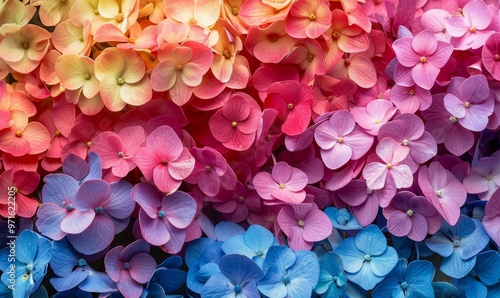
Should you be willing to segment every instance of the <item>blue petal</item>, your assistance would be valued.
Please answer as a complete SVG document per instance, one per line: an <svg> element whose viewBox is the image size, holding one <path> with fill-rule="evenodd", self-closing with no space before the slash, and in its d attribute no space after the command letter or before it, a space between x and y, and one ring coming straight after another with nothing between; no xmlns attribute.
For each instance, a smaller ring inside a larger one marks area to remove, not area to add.
<svg viewBox="0 0 500 298"><path fill-rule="evenodd" d="M295 278L290 281L286 286L288 297L294 298L311 297L311 294L313 287L311 287L310 281L304 278Z"/></svg>
<svg viewBox="0 0 500 298"><path fill-rule="evenodd" d="M451 230L453 235L458 237L459 239L468 237L473 234L476 227L474 222L472 218L469 217L464 215L460 215L459 219L456 224L456 225L451 227L450 230Z"/></svg>
<svg viewBox="0 0 500 298"><path fill-rule="evenodd" d="M74 267L78 265L78 258L74 250L69 243L66 238L61 239L63 240L53 242L53 248L51 252L51 256L50 265L56 275L63 277L71 273Z"/></svg>
<svg viewBox="0 0 500 298"><path fill-rule="evenodd" d="M202 266L208 263L214 263L218 264L218 263L220 259L224 254L224 253L221 248L222 242L216 242L211 245L206 248L206 249L199 258L199 262L200 266Z"/></svg>
<svg viewBox="0 0 500 298"><path fill-rule="evenodd" d="M343 274L343 265L342 260L338 255L333 252L326 252L319 260L319 262L321 271L324 271L333 276L338 276L339 274Z"/></svg>
<svg viewBox="0 0 500 298"><path fill-rule="evenodd" d="M488 286L493 285L500 281L500 254L496 251L491 250L485 252L479 253L477 256L476 264L474 268L475 272L480 278L481 282Z"/></svg>
<svg viewBox="0 0 500 298"><path fill-rule="evenodd" d="M43 286L42 286L32 294L30 298L48 298L48 293L45 287Z"/></svg>
<svg viewBox="0 0 500 298"><path fill-rule="evenodd" d="M215 228L215 234L217 238L218 241L225 241L230 238L236 235L241 234L245 234L245 229L241 227L241 226L237 224L232 222L225 221L217 224Z"/></svg>
<svg viewBox="0 0 500 298"><path fill-rule="evenodd" d="M425 240L426 245L433 251L438 254L444 257L447 257L451 255L454 251L454 245L452 241L447 236L442 233L438 232L429 238Z"/></svg>
<svg viewBox="0 0 500 298"><path fill-rule="evenodd" d="M475 225L475 229L473 233L466 237L460 239L461 257L463 259L468 259L478 254L489 242L490 238L484 229L480 221L476 219L472 219L473 224Z"/></svg>
<svg viewBox="0 0 500 298"><path fill-rule="evenodd" d="M199 260L199 259L202 254L207 248L209 246L214 243L215 243L215 241L209 238L199 238L189 243L189 244L186 250L185 257L185 261L188 268L191 268L193 263Z"/></svg>
<svg viewBox="0 0 500 298"><path fill-rule="evenodd" d="M88 267L92 272L78 287L82 290L88 292L96 292L103 293L117 291L116 285L106 273L98 272L89 267Z"/></svg>
<svg viewBox="0 0 500 298"><path fill-rule="evenodd" d="M257 264L256 264L250 259L244 256L235 254L227 255L222 257L219 263L219 267L222 274L231 279L234 283L239 285L247 283L250 280L255 280L257 281L264 276L263 272Z"/></svg>
<svg viewBox="0 0 500 298"><path fill-rule="evenodd" d="M224 298L235 297L236 293L234 289L234 285L231 280L221 273L212 276L206 283L201 293L202 297L207 298Z"/></svg>
<svg viewBox="0 0 500 298"><path fill-rule="evenodd" d="M407 267L407 259L399 259L396 265L392 271L376 286L371 296L375 298L380 297L382 298L387 297L391 297L393 293L396 289L401 289L399 284L404 281L404 273Z"/></svg>
<svg viewBox="0 0 500 298"><path fill-rule="evenodd" d="M270 231L263 227L259 225L251 225L248 229L244 237L244 240L247 246L255 252L261 251L265 251L271 246L276 244L276 240L274 236Z"/></svg>
<svg viewBox="0 0 500 298"><path fill-rule="evenodd" d="M396 265L398 261L398 257L397 253L395 249L391 247L387 247L386 252L378 256L372 256L370 262L370 267L373 273L378 276L384 276L388 274Z"/></svg>
<svg viewBox="0 0 500 298"><path fill-rule="evenodd" d="M241 234L233 237L232 237L224 242L221 247L223 251L227 254L238 254L243 255L249 258L251 258L256 255L254 251L247 246L245 242L245 236Z"/></svg>
<svg viewBox="0 0 500 298"><path fill-rule="evenodd" d="M410 285L407 289L405 293L407 298L408 297L410 298L417 297L415 298L422 297L420 298L434 297L434 291L431 285L431 282L429 282L425 284L422 283L418 285Z"/></svg>
<svg viewBox="0 0 500 298"><path fill-rule="evenodd" d="M260 292L268 297L285 297L287 294L287 289L283 280L283 276L277 266L273 264L268 269L265 275L258 283L258 288Z"/></svg>
<svg viewBox="0 0 500 298"><path fill-rule="evenodd" d="M365 254L356 247L354 238L350 237L345 239L339 244L335 250L335 253L341 257L345 271L351 273L355 273L359 271L363 265L364 261Z"/></svg>
<svg viewBox="0 0 500 298"><path fill-rule="evenodd" d="M296 258L295 264L289 268L288 275L292 280L296 278L303 278L309 281L311 290L315 287L318 281L320 268L319 267L319 262L317 256L311 251L307 251L301 250L295 252Z"/></svg>
<svg viewBox="0 0 500 298"><path fill-rule="evenodd" d="M152 298L161 297L165 297L165 292L163 288L159 285L156 283L152 282L148 285L147 289L147 293L146 297ZM143 295L144 297L145 292L144 290Z"/></svg>
<svg viewBox="0 0 500 298"><path fill-rule="evenodd" d="M466 287L465 294L466 292L466 297L485 298L487 297L488 291L487 287L482 283L480 281L472 280L471 281Z"/></svg>
<svg viewBox="0 0 500 298"><path fill-rule="evenodd" d="M79 284L89 275L89 271L84 268L78 268L69 274L59 278L51 278L50 281L54 288L58 291L65 291L75 287Z"/></svg>
<svg viewBox="0 0 500 298"><path fill-rule="evenodd" d="M285 275L287 270L295 263L296 256L292 250L286 246L280 246L274 246L270 247L267 254L263 264L263 269L265 273L270 266L274 265L278 270L280 274Z"/></svg>
<svg viewBox="0 0 500 298"><path fill-rule="evenodd" d="M242 297L249 298L260 298L261 296L258 289L256 281L252 280L244 286L242 292L241 291Z"/></svg>
<svg viewBox="0 0 500 298"><path fill-rule="evenodd" d="M175 268L179 268L183 265L183 261L181 257L180 256L174 255L175 256L170 256L157 266L157 268L165 267L170 269Z"/></svg>
<svg viewBox="0 0 500 298"><path fill-rule="evenodd" d="M385 252L387 245L387 239L379 228L376 225L372 224L363 229L356 235L355 240L355 244L358 249L362 252L367 255L374 256L379 255Z"/></svg>
<svg viewBox="0 0 500 298"><path fill-rule="evenodd" d="M25 230L17 237L16 242L16 260L22 263L26 264L30 264L34 263L37 252L38 240L38 236L33 231Z"/></svg>
<svg viewBox="0 0 500 298"><path fill-rule="evenodd" d="M151 281L157 283L163 288L166 293L172 292L176 290L182 286L186 281L187 273L179 269L175 269L159 268L154 273Z"/></svg>
<svg viewBox="0 0 500 298"><path fill-rule="evenodd" d="M406 279L408 283L416 286L419 282L424 281L431 283L433 279L435 274L435 270L434 266L431 262L423 260L417 260L410 263L407 268L405 273Z"/></svg>
<svg viewBox="0 0 500 298"><path fill-rule="evenodd" d="M455 252L448 257L444 258L440 266L440 270L447 275L454 278L461 278L468 274L473 268L476 262L476 256L466 260L464 260L460 257L458 253Z"/></svg>
<svg viewBox="0 0 500 298"><path fill-rule="evenodd" d="M375 275L372 271L369 263L364 263L360 270L358 272L354 273L346 273L347 278L358 285L365 290L370 290L374 288L383 278L383 277Z"/></svg>
<svg viewBox="0 0 500 298"><path fill-rule="evenodd" d="M432 286L434 290L434 296L437 297L460 297L460 293L456 287L449 283L445 282L434 282L433 281Z"/></svg>

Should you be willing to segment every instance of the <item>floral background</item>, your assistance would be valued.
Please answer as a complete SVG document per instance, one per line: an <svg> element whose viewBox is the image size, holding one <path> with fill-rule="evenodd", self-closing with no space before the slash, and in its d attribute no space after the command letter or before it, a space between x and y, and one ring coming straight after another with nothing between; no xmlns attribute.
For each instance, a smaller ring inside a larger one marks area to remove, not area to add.
<svg viewBox="0 0 500 298"><path fill-rule="evenodd" d="M337 297L500 297L500 87L500 2L493 0L27 0L0 0L0 257L0 297Z"/></svg>

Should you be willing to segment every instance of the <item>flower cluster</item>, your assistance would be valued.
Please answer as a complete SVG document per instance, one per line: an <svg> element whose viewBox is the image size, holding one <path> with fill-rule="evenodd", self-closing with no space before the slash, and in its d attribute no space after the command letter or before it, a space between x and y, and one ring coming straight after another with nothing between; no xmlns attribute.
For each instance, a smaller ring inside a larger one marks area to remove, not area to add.
<svg viewBox="0 0 500 298"><path fill-rule="evenodd" d="M201 297L400 297L464 296L491 297L500 294L500 276L495 269L500 259L500 3L492 0L336 0L4 0L0 4L0 228L2 234L0 249L0 297L88 297L98 292L101 297L164 297L170 295Z"/></svg>

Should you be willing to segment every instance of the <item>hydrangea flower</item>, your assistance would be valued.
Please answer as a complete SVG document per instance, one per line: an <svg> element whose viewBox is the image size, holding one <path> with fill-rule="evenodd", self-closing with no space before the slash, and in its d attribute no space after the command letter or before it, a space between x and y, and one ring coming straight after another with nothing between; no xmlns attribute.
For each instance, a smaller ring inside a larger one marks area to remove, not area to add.
<svg viewBox="0 0 500 298"><path fill-rule="evenodd" d="M245 256L234 254L222 256L219 262L220 272L210 277L203 288L201 295L208 298L231 297L260 297L257 286L257 282L264 276L262 269L256 264Z"/></svg>
<svg viewBox="0 0 500 298"><path fill-rule="evenodd" d="M462 214L454 226L452 226L445 221L443 221L441 228L436 234L425 240L426 245L434 252L444 257L440 267L441 271L451 277L456 278L461 278L467 275L474 266L476 262L477 255L488 243L490 238L484 229L480 221L476 219L470 218Z"/></svg>
<svg viewBox="0 0 500 298"><path fill-rule="evenodd" d="M398 263L390 273L376 287L373 292L373 298L392 297L434 297L434 292L431 284L433 280L435 272L433 264L428 261L418 260L408 263L407 259L399 259Z"/></svg>
<svg viewBox="0 0 500 298"><path fill-rule="evenodd" d="M332 252L327 252L319 258L320 270L320 274L317 286L316 285L315 292L323 298L328 297L342 297L346 294L346 290L347 278L343 269L343 264L341 258L336 254Z"/></svg>
<svg viewBox="0 0 500 298"><path fill-rule="evenodd" d="M494 295L493 291L489 291L493 286L498 284L500 279L500 272L496 269L500 264L500 255L497 251L492 250L478 253L476 263L471 271L464 277L460 279L453 279L452 283L468 297L493 297Z"/></svg>
<svg viewBox="0 0 500 298"><path fill-rule="evenodd" d="M357 219L345 208L338 209L334 207L326 207L324 212L328 217L332 223L335 228L342 230L356 230L361 229L361 225L359 224Z"/></svg>
<svg viewBox="0 0 500 298"><path fill-rule="evenodd" d="M493 194L489 200L486 204L484 208L484 212L485 214L482 221L483 226L486 232L497 245L500 245L500 232L499 228L500 228L499 222L500 218L500 190L496 190Z"/></svg>
<svg viewBox="0 0 500 298"><path fill-rule="evenodd" d="M9 246L14 241L15 257L14 264L9 260L13 257L9 257L11 247L7 246L0 251L0 270L2 271L1 280L6 286L5 291L3 295L16 298L28 297L38 289L41 284L43 279L47 272L47 268L51 257L52 244L49 240L30 230L25 230L14 240L10 241ZM15 285L9 288L6 287Z"/></svg>
<svg viewBox="0 0 500 298"><path fill-rule="evenodd" d="M479 198L483 200L490 200L493 194L496 190L500 188L500 158L492 156L493 157L488 157L480 158L472 167L469 175L464 178L463 183L468 193L473 194L478 194Z"/></svg>
<svg viewBox="0 0 500 298"><path fill-rule="evenodd" d="M39 202L32 198L28 197L38 187L40 180L40 175L36 172L30 172L22 170L13 172L12 169L3 172L0 176L0 187L3 187L0 191L0 215L6 218L10 218L14 215L21 217L28 218L32 217L36 212ZM14 213L11 213L12 209L8 207L14 207ZM15 202L9 198L14 198L16 204L12 205Z"/></svg>
<svg viewBox="0 0 500 298"><path fill-rule="evenodd" d="M264 277L258 282L258 288L261 293L269 297L283 298L286 297L309 297L316 285L318 280L320 269L318 259L314 253L310 251L305 251L301 250L294 252L289 248L285 246L272 246L269 250L263 265L263 269L265 273Z"/></svg>
<svg viewBox="0 0 500 298"><path fill-rule="evenodd" d="M179 268L183 265L183 261L181 257L177 256L171 256L166 259L162 263L158 265L146 289L143 293L147 291L147 297L157 297L161 295L164 296L169 293L173 292L180 288L186 281L187 273Z"/></svg>
<svg viewBox="0 0 500 298"><path fill-rule="evenodd" d="M395 267L398 261L398 257L395 249L387 245L387 241L384 235L376 225L370 225L363 229L354 237L350 237L343 240L335 249L335 253L339 255L343 263L347 278L351 281L357 284L362 288L366 290L371 290Z"/></svg>
<svg viewBox="0 0 500 298"><path fill-rule="evenodd" d="M115 282L118 289L125 297L140 297L143 291L143 285L150 281L156 267L156 263L153 257L149 253L150 248L148 243L141 239L130 244L126 247L121 246L116 246L107 253L104 259L104 264L109 277Z"/></svg>
<svg viewBox="0 0 500 298"><path fill-rule="evenodd" d="M205 284L211 276L220 272L219 266L218 265L221 258L224 254L221 248L222 242L215 242L214 240L205 238L200 238L191 243L186 251L186 263L189 268L187 278L187 287L192 291L201 295L201 293Z"/></svg>

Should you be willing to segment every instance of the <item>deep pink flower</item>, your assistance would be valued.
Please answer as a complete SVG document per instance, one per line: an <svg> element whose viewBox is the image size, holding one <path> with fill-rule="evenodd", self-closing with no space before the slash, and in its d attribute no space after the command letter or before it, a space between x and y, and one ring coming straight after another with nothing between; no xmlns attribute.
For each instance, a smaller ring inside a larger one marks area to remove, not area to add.
<svg viewBox="0 0 500 298"><path fill-rule="evenodd" d="M278 224L288 238L288 245L293 250L310 250L314 242L320 241L327 238L331 233L333 228L329 221L328 216L323 212L313 203L302 203L300 204L284 205L278 215Z"/></svg>
<svg viewBox="0 0 500 298"><path fill-rule="evenodd" d="M316 149L312 146L310 146L304 150L293 152L286 150L281 151L277 158L279 161L283 161L288 163L288 164L301 170L308 176L308 184L313 184L319 182L323 178L324 170L323 163L320 159L316 157Z"/></svg>
<svg viewBox="0 0 500 298"><path fill-rule="evenodd" d="M389 97L390 101L394 103L402 113L414 113L418 110L425 110L430 107L432 101L432 97L430 91L422 88L417 85L411 86L403 86L396 84L391 89Z"/></svg>
<svg viewBox="0 0 500 298"><path fill-rule="evenodd" d="M307 84L313 80L316 75L324 75L326 72L324 60L324 56L323 51L320 44L316 40L310 39L306 39L304 40L300 40L295 43L293 49L284 59L282 63L286 64L297 65L297 67L302 73L300 82Z"/></svg>
<svg viewBox="0 0 500 298"><path fill-rule="evenodd" d="M267 95L267 91L270 85L276 82L291 80L294 81L299 81L299 70L295 67L290 65L276 64L272 64L266 65L260 67L254 72L251 80L254 88L258 91L260 99L264 102Z"/></svg>
<svg viewBox="0 0 500 298"><path fill-rule="evenodd" d="M280 120L284 121L282 128L283 133L293 136L298 135L305 131L311 119L311 110L313 95L311 87L305 84L294 81L275 82L269 87L267 96L264 103L264 108L272 108L278 111L278 116Z"/></svg>
<svg viewBox="0 0 500 298"><path fill-rule="evenodd" d="M387 219L387 227L389 232L394 235L400 237L406 236L411 239L418 242L422 241L426 236L428 234L433 234L437 232L441 225L441 216L427 199L421 196L417 196L411 192L407 191L402 191L395 195L388 206L382 210L385 218Z"/></svg>
<svg viewBox="0 0 500 298"><path fill-rule="evenodd" d="M420 170L418 176L418 183L424 195L432 204L446 221L451 225L455 225L460 215L460 208L465 202L467 194L466 190L463 184L459 182L452 173L444 168L439 162L432 162L429 167L423 166Z"/></svg>
<svg viewBox="0 0 500 298"><path fill-rule="evenodd" d="M500 245L500 190L496 190L491 196L484 209L485 215L482 222L484 228L488 234L497 245Z"/></svg>
<svg viewBox="0 0 500 298"><path fill-rule="evenodd" d="M321 154L323 161L328 168L333 169L337 169L344 165L351 159L355 160L361 158L370 149L373 142L373 137L362 130L355 122L354 116L347 111L340 110L334 113L329 120L324 122L318 126L314 132L314 136L317 143L321 149Z"/></svg>
<svg viewBox="0 0 500 298"><path fill-rule="evenodd" d="M494 33L487 39L483 47L481 56L483 65L493 77L493 78L500 81L500 33Z"/></svg>
<svg viewBox="0 0 500 298"><path fill-rule="evenodd" d="M194 169L195 161L188 149L184 147L181 141L172 128L168 126L161 126L152 132L147 138L145 143L145 147L140 147L134 156L134 160L146 179L150 181L153 180L156 186L163 192L169 194L173 193L180 187L182 180L188 177Z"/></svg>
<svg viewBox="0 0 500 298"><path fill-rule="evenodd" d="M450 57L454 47L451 44L440 41L438 41L432 32L428 30L424 30L414 37L404 37L397 40L393 43L393 48L400 64L404 67L411 68L411 76L417 85L428 90L432 87L440 71L440 68L444 66Z"/></svg>
<svg viewBox="0 0 500 298"><path fill-rule="evenodd" d="M478 194L479 198L483 200L489 200L493 194L500 186L500 158L494 157L493 156L479 159L476 164L473 165L471 169L470 175L464 178L463 183L468 193L473 194Z"/></svg>
<svg viewBox="0 0 500 298"><path fill-rule="evenodd" d="M376 153L382 162L376 161L368 163L363 170L363 178L367 181L367 186L371 189L381 189L389 182L394 184L396 188L406 188L411 186L413 182L413 176L411 170L407 165L403 163L404 159L409 155L409 148L405 146L402 146L396 141L391 138L383 138L376 147ZM393 179L387 179L389 175Z"/></svg>
<svg viewBox="0 0 500 298"><path fill-rule="evenodd" d="M184 180L187 182L193 184L197 184L201 191L208 196L216 196L221 189L233 190L237 182L237 178L234 172L222 155L211 147L204 147L203 149L197 148L192 148L190 152L196 160L193 172Z"/></svg>
<svg viewBox="0 0 500 298"><path fill-rule="evenodd" d="M396 108L390 101L383 99L377 99L369 102L366 107L357 106L353 108L350 112L354 117L357 124L361 127L368 133L375 136L378 134L380 127L390 120L396 112Z"/></svg>
<svg viewBox="0 0 500 298"><path fill-rule="evenodd" d="M379 140L389 137L398 142L401 146L405 146L409 148L409 154L403 162L409 166L413 173L417 170L419 165L424 163L429 160L437 154L437 146L436 142L430 133L426 132L422 121L417 115L407 113L398 115L393 121L391 121L385 124L380 128L378 136Z"/></svg>
<svg viewBox="0 0 500 298"><path fill-rule="evenodd" d="M139 224L142 235L146 241L155 246L162 246L162 250L167 245L172 253L177 253L182 247L184 243L186 235L186 229L193 220L197 209L195 200L189 195L181 191L177 191L167 196L156 188L154 185L147 183L141 183L134 186L131 193L131 197L138 203L141 208L139 212Z"/></svg>
<svg viewBox="0 0 500 298"><path fill-rule="evenodd" d="M297 204L303 202L306 196L306 193L304 189L308 182L308 178L306 174L300 170L291 166L284 162L279 162L273 166L272 173L264 172L260 172L254 176L253 183L255 189L264 201L265 204L280 204L284 202L293 203Z"/></svg>
<svg viewBox="0 0 500 298"><path fill-rule="evenodd" d="M254 99L245 93L238 92L233 94L225 104L210 118L209 123L210 129L214 138L222 143L226 148L239 151L243 151L251 147L255 139L256 132L258 128L258 124L262 114L259 107Z"/></svg>
<svg viewBox="0 0 500 298"><path fill-rule="evenodd" d="M446 17L444 18L446 30L452 37L450 41L453 46L459 50L476 49L481 47L489 36L495 32L489 26L493 20L494 22L492 13L486 4L480 0L474 0L476 1L471 1L466 4L461 11L462 15L457 15Z"/></svg>
<svg viewBox="0 0 500 298"><path fill-rule="evenodd" d="M459 156L463 154L473 146L475 138L473 133L459 124L457 118L447 111L444 105L444 100L445 94L437 94L433 96L433 102L430 108L422 112L423 117L427 120L425 124L426 131L430 133L438 145L444 143L446 149L453 154Z"/></svg>
<svg viewBox="0 0 500 298"><path fill-rule="evenodd" d="M481 131L485 129L488 123L488 117L493 113L494 107L494 98L491 96L486 77L483 75L475 75L466 79L460 78L454 78L449 86L448 91L444 98L444 106L451 114L457 118L460 125L472 131Z"/></svg>
<svg viewBox="0 0 500 298"><path fill-rule="evenodd" d="M38 201L32 198L28 197L31 193L35 191L39 184L40 180L40 176L37 172L20 170L16 171L10 170L5 170L0 176L0 185L2 188L0 191L0 215L5 218L13 218L14 215L19 217L28 218L32 217L36 212L38 205Z"/></svg>
<svg viewBox="0 0 500 298"><path fill-rule="evenodd" d="M354 94L356 93L358 87L350 78L342 78L338 79L327 75L322 76L316 76L313 85L313 92L314 96L313 101L313 119L316 119L318 116L328 112L339 110L347 110Z"/></svg>
<svg viewBox="0 0 500 298"><path fill-rule="evenodd" d="M431 9L426 11L425 11L421 17L420 21L423 28L431 31L435 35L438 40L445 42L449 42L451 37L446 28L445 22L444 18L452 15L444 9Z"/></svg>
<svg viewBox="0 0 500 298"><path fill-rule="evenodd" d="M143 291L143 284L146 284L151 278L156 268L156 263L153 257L149 254L150 248L148 243L140 238L126 247L120 246L115 247L107 253L104 259L104 264L108 275L116 284L118 289L125 297L136 298L140 297Z"/></svg>
<svg viewBox="0 0 500 298"><path fill-rule="evenodd" d="M259 124L256 136L255 147L255 162L258 167L262 166L268 159L272 154L273 149L279 145L278 141L282 135L281 130L277 123L276 118L278 114L277 110L271 109L265 109L262 114L262 118L259 122Z"/></svg>
<svg viewBox="0 0 500 298"><path fill-rule="evenodd" d="M383 188L375 190L367 187L366 180L351 180L347 185L336 192L340 199L351 207L353 213L360 225L364 227L372 223L375 219L379 210L379 206L383 208L387 207L396 193L396 189L393 182L385 184ZM393 179L388 177L387 179Z"/></svg>
<svg viewBox="0 0 500 298"><path fill-rule="evenodd" d="M139 147L141 146L145 139L144 129L139 126L130 126L119 131L118 134L110 131L100 133L92 139L92 146L91 150L97 153L101 159L103 169L111 169L113 175L120 178L124 177L132 170L136 167L133 157Z"/></svg>

